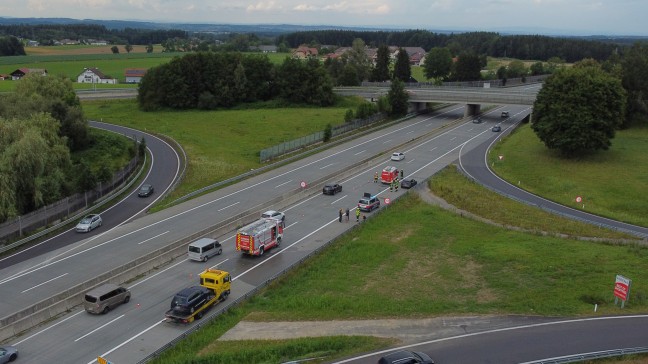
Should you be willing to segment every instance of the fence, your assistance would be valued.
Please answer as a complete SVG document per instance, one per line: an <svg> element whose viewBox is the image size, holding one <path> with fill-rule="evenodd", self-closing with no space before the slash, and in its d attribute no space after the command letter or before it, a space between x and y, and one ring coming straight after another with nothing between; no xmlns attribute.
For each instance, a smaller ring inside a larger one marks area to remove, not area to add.
<svg viewBox="0 0 648 364"><path fill-rule="evenodd" d="M8 241L14 240L20 238L29 233L65 218L78 211L86 208L125 182L138 165L139 157L136 157L131 160L127 166L115 174L110 182L99 182L95 189L81 193L74 194L30 213L18 217L0 224L0 242L4 244ZM0 251L5 250L0 248Z"/></svg>
<svg viewBox="0 0 648 364"><path fill-rule="evenodd" d="M300 149L324 141L324 131L320 131L303 137L264 149L260 151L260 162L263 163L273 159L278 156L286 154ZM363 119L358 119L351 122L336 126L332 128L332 137L335 137L356 129L369 125L385 118L385 114L379 113L369 118Z"/></svg>
<svg viewBox="0 0 648 364"><path fill-rule="evenodd" d="M405 87L409 89L420 87L418 88L433 87L437 88L460 87L472 87L481 88L513 86L528 83L533 83L542 82L551 75L546 74L544 75L527 76L523 78L509 78L504 85L501 79L484 80L476 81L452 82L443 82L441 86L431 82L419 82L405 83ZM361 86L366 87L390 87L392 83L388 81L386 82L363 82Z"/></svg>

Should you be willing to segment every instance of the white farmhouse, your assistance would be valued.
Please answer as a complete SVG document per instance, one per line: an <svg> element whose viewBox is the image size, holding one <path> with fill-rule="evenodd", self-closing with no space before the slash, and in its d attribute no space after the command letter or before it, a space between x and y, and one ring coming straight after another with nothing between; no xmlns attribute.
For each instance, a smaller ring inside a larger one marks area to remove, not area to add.
<svg viewBox="0 0 648 364"><path fill-rule="evenodd" d="M83 72L77 77L77 82L80 83L106 84L117 84L118 80L111 77L102 73L98 68L85 68Z"/></svg>

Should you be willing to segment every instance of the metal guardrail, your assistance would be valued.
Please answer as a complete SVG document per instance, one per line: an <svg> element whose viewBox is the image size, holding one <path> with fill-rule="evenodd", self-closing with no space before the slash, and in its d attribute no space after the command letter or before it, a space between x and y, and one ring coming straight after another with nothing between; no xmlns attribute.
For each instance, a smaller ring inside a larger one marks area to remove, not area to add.
<svg viewBox="0 0 648 364"><path fill-rule="evenodd" d="M191 334L195 332L232 308L239 306L249 298L255 295L264 288L285 274L299 267L307 260L321 252L334 242L349 234L362 225L362 223L355 223L352 227L341 234L327 241L323 244L295 262L290 266L285 268L256 287L252 289L226 306L220 308L216 311L205 317L201 322L196 324L171 341L139 361L137 364L144 364L158 357L165 351L175 347L178 343ZM401 144L399 148L416 142L432 133L438 132L438 129ZM423 181L410 190L416 190L425 183ZM375 211L372 216L383 212L384 208ZM316 193L321 192L321 186L317 186ZM327 178L323 178L318 182L327 181ZM370 160L378 158L377 156L369 159Z"/></svg>
<svg viewBox="0 0 648 364"><path fill-rule="evenodd" d="M199 189L177 199L168 204L171 205L185 201L193 197L201 194L207 191L262 173L277 167L283 164L288 163L301 158L308 153L312 153L327 149L337 144L345 142L351 138L355 138L375 130L371 129L365 132L337 139L331 142L322 144L323 145L295 155L280 161L249 171L239 175L213 184ZM409 119L418 115L418 113L410 113L402 118L380 125L380 127L387 127Z"/></svg>
<svg viewBox="0 0 648 364"><path fill-rule="evenodd" d="M130 188L142 173L146 164L146 155L145 159L136 175L128 177L128 182L122 186L117 190L112 190L111 192L96 200L98 203L81 210L77 211L71 216L53 226L42 230L36 233L14 242L0 247L0 254L20 246L21 246L57 230L73 221L78 219L84 215L89 211L100 207L111 201L112 196L120 195Z"/></svg>
<svg viewBox="0 0 648 364"><path fill-rule="evenodd" d="M581 362L591 360L621 356L639 354L648 353L648 347L636 347L634 348L625 348L579 354L545 359L520 363L518 364L557 364Z"/></svg>

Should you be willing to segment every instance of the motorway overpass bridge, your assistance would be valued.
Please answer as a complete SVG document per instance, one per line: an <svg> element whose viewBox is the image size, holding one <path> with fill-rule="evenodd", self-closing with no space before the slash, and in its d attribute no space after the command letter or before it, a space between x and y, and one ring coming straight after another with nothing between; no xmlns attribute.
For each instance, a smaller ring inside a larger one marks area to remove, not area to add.
<svg viewBox="0 0 648 364"><path fill-rule="evenodd" d="M433 87L406 87L406 91L408 92L411 111L417 111L426 108L426 104L431 102L446 103L462 103L467 105L465 114L466 116L478 114L480 110L480 105L485 104L524 105L533 105L541 85L522 88L517 87L511 88L487 88L465 87L449 87L445 86ZM338 87L334 88L334 92L339 95L348 96L360 96L368 100L374 101L382 96L386 96L389 91L389 87L365 86L357 87Z"/></svg>

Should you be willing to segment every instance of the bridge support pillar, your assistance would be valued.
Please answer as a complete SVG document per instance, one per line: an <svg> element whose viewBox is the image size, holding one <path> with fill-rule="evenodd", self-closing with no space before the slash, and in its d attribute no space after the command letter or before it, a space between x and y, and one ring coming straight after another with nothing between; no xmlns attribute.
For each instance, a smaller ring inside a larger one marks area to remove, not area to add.
<svg viewBox="0 0 648 364"><path fill-rule="evenodd" d="M409 102L408 105L408 112L418 112L423 111L427 109L427 103L423 102Z"/></svg>
<svg viewBox="0 0 648 364"><path fill-rule="evenodd" d="M464 117L474 116L475 115L479 114L480 110L480 104L467 104L466 107Z"/></svg>

